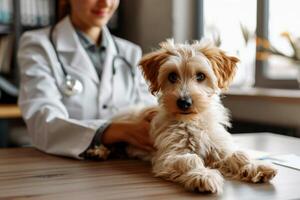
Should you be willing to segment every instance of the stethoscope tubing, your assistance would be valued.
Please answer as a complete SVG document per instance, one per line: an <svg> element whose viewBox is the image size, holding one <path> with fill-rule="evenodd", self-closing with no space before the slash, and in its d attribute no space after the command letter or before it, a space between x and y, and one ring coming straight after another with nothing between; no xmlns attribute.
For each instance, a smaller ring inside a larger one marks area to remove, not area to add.
<svg viewBox="0 0 300 200"><path fill-rule="evenodd" d="M115 39L112 35L112 38L117 54L113 59L113 75L115 75L116 71L115 64L114 66L115 61L117 58L122 59L129 68L131 72L131 74L134 78L135 74L132 66L129 62L129 61L122 56L120 55L120 51L116 41L115 40ZM57 51L56 46L53 40L53 34L55 27L55 25L50 28L50 31L49 38L51 45L52 45L57 59L61 67L65 77L68 75L68 74L59 56Z"/></svg>
<svg viewBox="0 0 300 200"><path fill-rule="evenodd" d="M128 60L124 57L120 55L120 51L116 41L114 37L113 36L111 37L115 47L117 54L118 55L115 55L112 61L112 81L111 79L112 84L112 88L114 88L114 80L113 80L116 73L116 60L118 59L122 60L129 69L132 77L132 81L134 89L135 91L139 93L138 87L135 84L135 80L134 82L135 77L135 73L133 67ZM53 33L56 26L54 24L50 29L49 35L49 39L52 46L58 62L62 70L64 78L64 82L65 81L63 85L67 85L66 82L71 79L73 80L70 82L75 82L82 84L80 81L74 78L69 74L68 73L62 61L59 56L56 46L53 40ZM70 92L66 92L64 88L60 90L68 96L72 96L77 94L79 93L74 94L70 94ZM113 106L115 98L114 96L114 94L113 90L111 95L112 101L112 108L114 105Z"/></svg>
<svg viewBox="0 0 300 200"><path fill-rule="evenodd" d="M54 50L57 60L59 63L63 72L65 79L68 75L68 74L64 66L64 65L61 60L59 56L57 51L56 46L53 40L53 33L56 26L54 25L52 26L51 26L49 34L49 39L52 46Z"/></svg>

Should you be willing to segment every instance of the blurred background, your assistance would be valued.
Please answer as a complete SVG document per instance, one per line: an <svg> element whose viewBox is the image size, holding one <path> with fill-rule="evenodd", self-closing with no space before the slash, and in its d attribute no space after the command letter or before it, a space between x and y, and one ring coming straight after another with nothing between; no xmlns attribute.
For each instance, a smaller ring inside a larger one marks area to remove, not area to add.
<svg viewBox="0 0 300 200"><path fill-rule="evenodd" d="M158 48L158 43L168 38L174 38L176 42L199 40L203 38L208 38L225 51L240 58L237 74L231 87L222 97L222 101L232 114L232 127L229 131L233 133L260 132L271 132L279 134L300 137L300 92L299 88L300 74L300 14L298 10L300 6L300 0L162 0L120 0L119 8L109 25L112 32L116 35L129 40L140 45L145 53ZM16 52L20 36L24 31L48 26L57 22L59 0L0 0L0 147L10 147L24 145L30 145L30 140L27 134L25 125L21 117L20 112L16 104L18 93L18 66L16 60Z"/></svg>

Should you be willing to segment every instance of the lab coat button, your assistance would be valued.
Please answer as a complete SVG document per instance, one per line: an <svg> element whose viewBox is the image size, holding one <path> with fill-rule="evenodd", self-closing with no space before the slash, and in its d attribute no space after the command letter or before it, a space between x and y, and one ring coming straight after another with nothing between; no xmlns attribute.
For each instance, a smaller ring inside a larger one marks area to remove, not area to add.
<svg viewBox="0 0 300 200"><path fill-rule="evenodd" d="M105 109L107 109L107 105L104 104L102 108Z"/></svg>

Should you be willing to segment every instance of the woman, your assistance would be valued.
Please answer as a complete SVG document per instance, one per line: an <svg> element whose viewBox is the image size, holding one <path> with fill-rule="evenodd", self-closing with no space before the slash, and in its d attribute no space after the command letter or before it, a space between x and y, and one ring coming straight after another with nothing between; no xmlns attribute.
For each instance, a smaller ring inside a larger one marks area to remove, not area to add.
<svg viewBox="0 0 300 200"><path fill-rule="evenodd" d="M70 9L70 13L54 26L45 29L27 32L21 38L18 58L21 74L21 86L19 98L19 104L34 146L43 151L53 154L73 157L79 159L84 157L86 150L101 144L105 146L120 142L126 142L148 151L153 148L148 136L149 121L150 115L138 122L115 122L110 120L115 114L131 105L141 104L155 104L153 97L149 94L140 72L136 66L141 56L141 51L139 47L129 42L113 36L109 33L106 25L118 6L120 0L70 0L65 2ZM66 89L67 84L74 84L77 86ZM67 83L67 76L73 79Z"/></svg>

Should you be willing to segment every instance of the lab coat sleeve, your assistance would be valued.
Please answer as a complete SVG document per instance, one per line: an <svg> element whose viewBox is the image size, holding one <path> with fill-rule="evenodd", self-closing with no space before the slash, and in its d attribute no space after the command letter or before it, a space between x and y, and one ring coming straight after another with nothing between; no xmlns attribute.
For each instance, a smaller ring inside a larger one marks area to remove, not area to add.
<svg viewBox="0 0 300 200"><path fill-rule="evenodd" d="M36 38L30 34L26 34L21 38L18 56L18 60L20 68L20 91L18 103L25 121L34 146L43 151L52 154L77 158L81 159L80 154L88 148L98 128L107 123L107 120L78 120L70 118L67 110L62 101L62 95L59 90L57 84L50 67L51 64L56 64L52 56L49 52L52 47L46 37L44 38Z"/></svg>

